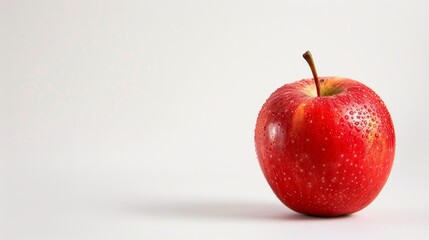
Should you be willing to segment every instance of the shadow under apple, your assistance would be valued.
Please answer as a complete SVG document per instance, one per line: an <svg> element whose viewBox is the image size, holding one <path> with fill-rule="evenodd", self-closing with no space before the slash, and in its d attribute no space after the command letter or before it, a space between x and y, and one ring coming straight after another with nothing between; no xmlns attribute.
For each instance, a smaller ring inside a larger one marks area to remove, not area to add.
<svg viewBox="0 0 429 240"><path fill-rule="evenodd" d="M196 218L207 219L230 220L269 220L280 221L284 220L303 221L313 221L328 220L333 218L323 218L304 215L292 211L280 204L257 202L222 201L164 201L146 201L123 204L121 210L126 212L128 214L135 214L144 216L157 217L182 218Z"/></svg>

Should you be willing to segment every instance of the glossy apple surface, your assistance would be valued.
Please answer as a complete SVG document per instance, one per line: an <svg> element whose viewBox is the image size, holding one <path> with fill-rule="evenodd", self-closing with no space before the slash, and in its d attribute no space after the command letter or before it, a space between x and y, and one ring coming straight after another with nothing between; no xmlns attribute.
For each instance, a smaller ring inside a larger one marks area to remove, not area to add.
<svg viewBox="0 0 429 240"><path fill-rule="evenodd" d="M319 81L320 87L320 96L317 95L314 79L306 79L283 86L275 91L266 101L258 115L255 132L256 151L261 168L270 186L278 198L291 209L304 214L320 216L335 216L353 213L362 209L373 201L386 183L393 164L395 149L395 132L390 115L384 103L376 93L361 83L350 79L335 77L320 77Z"/></svg>

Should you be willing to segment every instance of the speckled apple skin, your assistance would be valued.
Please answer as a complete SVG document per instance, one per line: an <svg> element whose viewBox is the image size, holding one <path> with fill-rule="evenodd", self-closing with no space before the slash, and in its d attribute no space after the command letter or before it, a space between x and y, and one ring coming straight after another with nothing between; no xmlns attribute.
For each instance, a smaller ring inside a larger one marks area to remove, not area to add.
<svg viewBox="0 0 429 240"><path fill-rule="evenodd" d="M275 194L286 206L299 213L325 217L350 214L363 209L373 201L385 185L393 165L395 150L395 133L390 114L380 97L368 87L354 80L337 77L321 77L320 84L322 95L332 95L317 97L314 79L306 79L282 86L273 93L266 101L258 115L255 131L255 141L257 156L264 175Z"/></svg>

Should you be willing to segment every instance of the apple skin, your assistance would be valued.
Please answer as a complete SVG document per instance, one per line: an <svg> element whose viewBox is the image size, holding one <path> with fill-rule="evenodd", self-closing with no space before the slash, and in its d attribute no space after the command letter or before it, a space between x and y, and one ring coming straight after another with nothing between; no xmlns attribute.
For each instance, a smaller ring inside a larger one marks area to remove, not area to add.
<svg viewBox="0 0 429 240"><path fill-rule="evenodd" d="M278 198L287 206L297 212L309 215L328 217L350 214L363 209L373 201L385 185L392 167L395 151L395 138L394 127L389 112L380 97L368 87L354 80L337 77L319 77L321 96L317 96L314 79L306 79L282 86L273 93L266 101L258 115L255 131L255 139L256 151L261 168L270 186Z"/></svg>

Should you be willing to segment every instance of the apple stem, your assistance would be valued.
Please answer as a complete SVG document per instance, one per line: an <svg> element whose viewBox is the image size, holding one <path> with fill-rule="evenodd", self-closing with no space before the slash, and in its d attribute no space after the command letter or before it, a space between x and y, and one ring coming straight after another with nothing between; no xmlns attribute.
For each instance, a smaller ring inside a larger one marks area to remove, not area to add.
<svg viewBox="0 0 429 240"><path fill-rule="evenodd" d="M310 67L313 75L313 78L315 82L317 92L317 96L320 97L320 85L315 66L312 55L310 51L306 51L303 55L304 59L306 60Z"/></svg>

